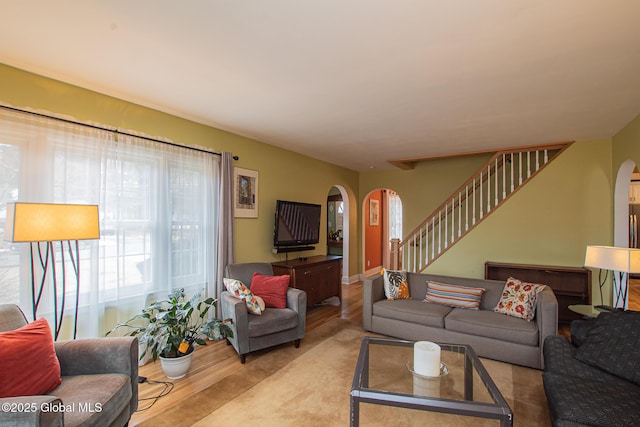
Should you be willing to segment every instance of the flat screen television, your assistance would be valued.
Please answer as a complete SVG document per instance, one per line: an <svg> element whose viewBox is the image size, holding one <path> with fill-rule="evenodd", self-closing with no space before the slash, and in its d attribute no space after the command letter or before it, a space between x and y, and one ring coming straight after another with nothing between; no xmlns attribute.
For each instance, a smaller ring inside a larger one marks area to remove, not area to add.
<svg viewBox="0 0 640 427"><path fill-rule="evenodd" d="M321 209L321 205L289 201L277 200L275 215L274 240L274 246L278 247L287 246L297 246L319 243Z"/></svg>

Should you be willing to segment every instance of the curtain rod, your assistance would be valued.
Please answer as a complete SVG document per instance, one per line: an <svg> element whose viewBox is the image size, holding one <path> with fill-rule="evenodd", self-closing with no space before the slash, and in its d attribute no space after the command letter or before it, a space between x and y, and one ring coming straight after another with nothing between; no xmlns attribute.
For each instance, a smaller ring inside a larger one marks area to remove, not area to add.
<svg viewBox="0 0 640 427"><path fill-rule="evenodd" d="M145 136L138 135L118 130L110 129L97 125L90 124L68 119L53 116L45 114L21 109L4 105L0 105L0 107L11 111L28 114L39 117L56 120L62 122L86 127L98 130L106 131L127 136L143 139L148 141L160 143L178 147L216 155L221 155L221 153L191 146L189 146L161 140ZM237 155L232 157L235 161L240 159Z"/></svg>

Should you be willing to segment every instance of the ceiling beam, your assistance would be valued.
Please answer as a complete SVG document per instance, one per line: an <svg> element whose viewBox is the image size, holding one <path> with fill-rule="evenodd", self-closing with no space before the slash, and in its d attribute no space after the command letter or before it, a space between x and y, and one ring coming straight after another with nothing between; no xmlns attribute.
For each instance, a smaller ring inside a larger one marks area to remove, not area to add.
<svg viewBox="0 0 640 427"><path fill-rule="evenodd" d="M483 154L501 152L503 151L508 152L529 151L532 149L545 149L549 150L554 149L559 149L574 142L572 141L524 146L516 146L490 149L473 151L469 151L454 153L441 154L400 159L388 160L389 163L403 170L413 170L417 163L425 161L442 159L454 157L458 157Z"/></svg>

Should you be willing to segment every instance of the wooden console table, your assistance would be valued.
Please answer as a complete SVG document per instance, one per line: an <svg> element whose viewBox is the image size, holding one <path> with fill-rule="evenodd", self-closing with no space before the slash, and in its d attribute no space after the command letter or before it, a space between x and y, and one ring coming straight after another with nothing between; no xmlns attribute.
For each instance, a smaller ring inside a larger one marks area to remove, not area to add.
<svg viewBox="0 0 640 427"><path fill-rule="evenodd" d="M525 282L545 284L551 287L558 301L558 321L562 324L568 324L571 320L580 319L580 315L570 310L568 305L591 305L591 270L586 268L574 267L547 266L490 262L485 262L485 279L506 280L510 276Z"/></svg>
<svg viewBox="0 0 640 427"><path fill-rule="evenodd" d="M323 255L272 263L273 269L275 275L291 275L290 286L305 291L307 295L307 306L309 307L319 303L333 296L337 296L341 299L341 263L342 257L338 256Z"/></svg>

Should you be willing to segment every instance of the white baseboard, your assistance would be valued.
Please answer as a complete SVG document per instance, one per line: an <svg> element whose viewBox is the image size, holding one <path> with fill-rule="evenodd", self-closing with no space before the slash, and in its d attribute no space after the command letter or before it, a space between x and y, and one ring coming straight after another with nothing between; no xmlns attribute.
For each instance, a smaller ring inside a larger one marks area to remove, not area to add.
<svg viewBox="0 0 640 427"><path fill-rule="evenodd" d="M360 279L360 275L354 275L350 276L343 276L342 279L342 284L346 284L347 285L355 283L359 281Z"/></svg>
<svg viewBox="0 0 640 427"><path fill-rule="evenodd" d="M376 266L378 267L371 268L365 271L361 276L361 280L362 280L367 277L373 276L379 274L382 268L382 266Z"/></svg>

